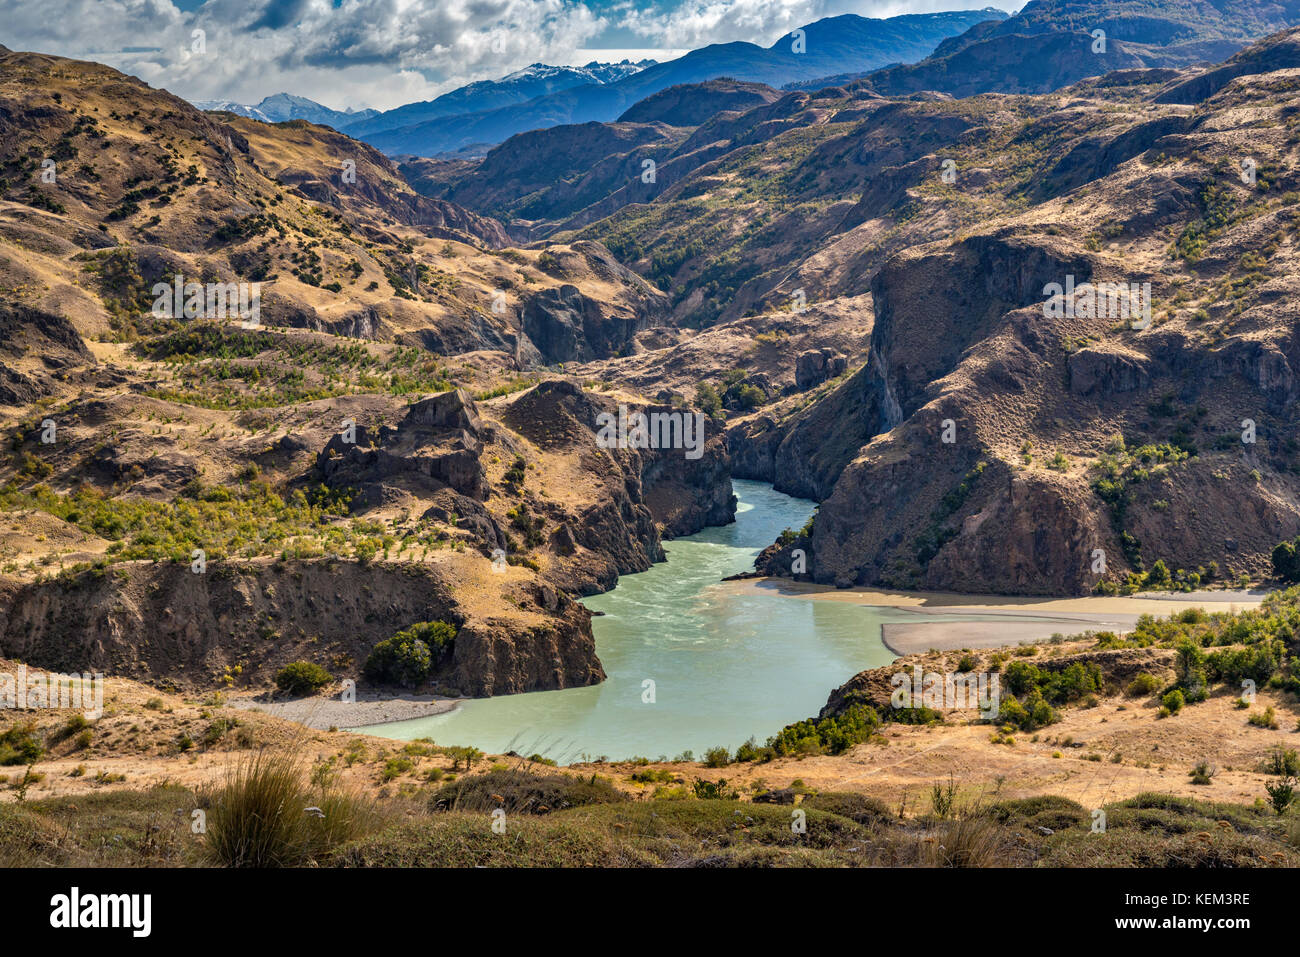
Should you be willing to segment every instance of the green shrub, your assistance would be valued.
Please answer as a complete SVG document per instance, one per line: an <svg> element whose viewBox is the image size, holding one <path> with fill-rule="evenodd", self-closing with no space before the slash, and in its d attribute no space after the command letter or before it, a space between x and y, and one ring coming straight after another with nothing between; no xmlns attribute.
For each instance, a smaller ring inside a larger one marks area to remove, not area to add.
<svg viewBox="0 0 1300 957"><path fill-rule="evenodd" d="M308 695L331 683L334 677L325 669L314 662L299 661L288 664L278 671L273 679L280 690L296 695Z"/></svg>
<svg viewBox="0 0 1300 957"><path fill-rule="evenodd" d="M381 777L384 782L388 782L401 775L411 771L414 766L413 761L409 758L401 756L396 756L388 759L381 770Z"/></svg>
<svg viewBox="0 0 1300 957"><path fill-rule="evenodd" d="M539 815L585 805L617 803L631 799L606 779L594 775L548 774L538 775L523 770L496 768L485 773L462 778L441 787L431 799L430 805L433 810L487 813L500 807L510 814L526 814Z"/></svg>
<svg viewBox="0 0 1300 957"><path fill-rule="evenodd" d="M1042 795L1034 797L997 802L987 807L986 813L994 819L1004 824L1012 824L1034 829L1045 827L1053 831L1060 831L1086 822L1089 818L1088 811L1075 801L1054 795Z"/></svg>
<svg viewBox="0 0 1300 957"><path fill-rule="evenodd" d="M377 644L365 661L364 672L367 678L378 683L391 684L415 688L425 681L438 661L450 652L457 634L455 626L441 621L418 623Z"/></svg>
<svg viewBox="0 0 1300 957"><path fill-rule="evenodd" d="M1279 725L1276 719L1276 713L1273 707L1269 706L1262 712L1254 712L1248 716L1248 723L1253 726L1268 729L1277 729Z"/></svg>
<svg viewBox="0 0 1300 957"><path fill-rule="evenodd" d="M1274 574L1285 582L1295 582L1300 581L1300 538L1289 541L1283 541L1274 547L1271 557Z"/></svg>
<svg viewBox="0 0 1300 957"><path fill-rule="evenodd" d="M1293 780L1289 778L1278 782L1266 782L1265 787L1271 805L1278 816L1283 815L1293 802L1295 798L1295 790Z"/></svg>
<svg viewBox="0 0 1300 957"><path fill-rule="evenodd" d="M838 754L869 738L880 726L880 717L873 707L862 703L853 703L843 713L820 719L810 719L790 725L768 740L768 746L781 756L825 753Z"/></svg>
<svg viewBox="0 0 1300 957"><path fill-rule="evenodd" d="M1143 672L1135 676L1126 689L1127 695L1131 697L1139 697L1153 694L1159 687L1158 679L1149 673Z"/></svg>
<svg viewBox="0 0 1300 957"><path fill-rule="evenodd" d="M752 737L737 747L734 758L735 762L765 762L773 760L777 755L775 749L769 745L759 746Z"/></svg>
<svg viewBox="0 0 1300 957"><path fill-rule="evenodd" d="M1280 745L1272 750L1264 763L1263 769L1265 773L1285 777L1300 777L1300 757L1295 750L1286 748Z"/></svg>
<svg viewBox="0 0 1300 957"><path fill-rule="evenodd" d="M1181 710L1185 703L1185 697L1181 689L1173 689L1162 697L1162 705L1171 714L1176 714Z"/></svg>
<svg viewBox="0 0 1300 957"><path fill-rule="evenodd" d="M696 777L692 785L693 792L696 798L704 800L739 800L739 793L728 787L726 779L720 779L716 782L711 782Z"/></svg>
<svg viewBox="0 0 1300 957"><path fill-rule="evenodd" d="M705 753L704 763L706 767L715 768L727 767L731 762L731 755L729 749L720 746L708 749Z"/></svg>
<svg viewBox="0 0 1300 957"><path fill-rule="evenodd" d="M40 759L44 752L44 746L37 734L34 721L17 724L0 734L0 766L33 765Z"/></svg>
<svg viewBox="0 0 1300 957"><path fill-rule="evenodd" d="M1002 696L998 719L1001 724L1009 724L1023 731L1033 731L1059 721L1059 715L1042 696L1040 691L1032 689L1023 702L1012 695Z"/></svg>
<svg viewBox="0 0 1300 957"><path fill-rule="evenodd" d="M853 792L824 792L806 796L801 803L801 807L819 810L845 817L861 825L869 825L891 821L894 815L883 802L875 798Z"/></svg>

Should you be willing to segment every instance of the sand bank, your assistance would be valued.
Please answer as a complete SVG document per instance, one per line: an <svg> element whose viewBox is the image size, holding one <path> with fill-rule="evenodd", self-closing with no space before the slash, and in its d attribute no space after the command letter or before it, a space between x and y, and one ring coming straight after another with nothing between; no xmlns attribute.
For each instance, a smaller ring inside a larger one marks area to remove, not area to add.
<svg viewBox="0 0 1300 957"><path fill-rule="evenodd" d="M332 698L317 697L278 701L261 700L254 698L229 699L226 706L237 709L259 711L291 720L315 729L355 728L440 714L454 709L460 699L426 695L406 694L390 697L369 693L358 693L356 702L345 702L336 697Z"/></svg>
<svg viewBox="0 0 1300 957"><path fill-rule="evenodd" d="M778 579L750 579L726 582L719 586L741 593L767 594L816 601L832 601L895 609L902 612L924 612L925 620L882 624L882 642L896 655L969 648L985 648L1042 641L1057 633L1069 635L1091 630L1131 631L1141 615L1167 616L1188 608L1202 608L1208 611L1237 611L1257 607L1266 591L1204 591L1189 593L1165 593L1123 597L1093 596L1057 598L1032 596L983 596L962 594L894 591L864 588L842 589ZM933 621L935 615L953 616L954 621Z"/></svg>

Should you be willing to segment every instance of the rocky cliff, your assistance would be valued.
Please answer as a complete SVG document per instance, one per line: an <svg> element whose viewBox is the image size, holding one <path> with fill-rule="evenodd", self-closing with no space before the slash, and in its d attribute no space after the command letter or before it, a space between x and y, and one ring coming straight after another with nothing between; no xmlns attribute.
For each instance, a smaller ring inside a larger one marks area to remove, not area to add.
<svg viewBox="0 0 1300 957"><path fill-rule="evenodd" d="M23 583L8 579L0 583L0 654L58 672L104 672L185 689L219 686L223 675L233 674L239 687L266 685L279 667L296 660L315 660L340 677L361 678L360 669L375 643L418 621L444 620L458 626L453 650L430 681L443 692L480 696L580 686L599 682L605 675L595 654L587 610L550 588L514 578L486 607L481 596L484 581L446 564L325 561L214 563L198 575L187 565L134 563L43 582Z"/></svg>

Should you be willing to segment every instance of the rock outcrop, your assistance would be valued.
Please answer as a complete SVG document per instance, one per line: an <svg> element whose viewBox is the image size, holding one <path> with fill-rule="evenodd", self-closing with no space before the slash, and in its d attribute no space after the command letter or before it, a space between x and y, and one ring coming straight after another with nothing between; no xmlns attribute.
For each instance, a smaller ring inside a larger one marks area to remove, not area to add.
<svg viewBox="0 0 1300 957"><path fill-rule="evenodd" d="M796 387L801 391L807 390L829 379L837 377L847 371L848 357L829 348L803 351L797 356L795 369Z"/></svg>
<svg viewBox="0 0 1300 957"><path fill-rule="evenodd" d="M487 497L487 476L480 462L485 430L472 399L459 389L415 403L395 428L380 427L375 435L363 424L335 435L317 459L317 470L326 483L338 488L353 487L361 490L362 504L379 505L385 500L385 491L399 485L408 491L433 492L446 487L468 498L481 500Z"/></svg>
<svg viewBox="0 0 1300 957"><path fill-rule="evenodd" d="M591 360L620 355L631 343L635 334L644 328L644 318L612 315L599 303L582 294L576 286L564 284L536 294L527 301L522 312L522 328L547 363Z"/></svg>

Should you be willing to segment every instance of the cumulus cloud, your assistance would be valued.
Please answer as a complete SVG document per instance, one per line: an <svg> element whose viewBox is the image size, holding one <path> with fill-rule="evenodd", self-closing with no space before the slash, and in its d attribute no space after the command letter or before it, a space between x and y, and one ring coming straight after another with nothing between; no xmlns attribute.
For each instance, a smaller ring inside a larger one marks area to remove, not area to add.
<svg viewBox="0 0 1300 957"><path fill-rule="evenodd" d="M475 79L499 77L536 60L568 62L575 50L590 45L605 24L587 5L561 0L344 0L337 6L330 0L209 0L191 11L161 0L0 0L1 41L10 47L98 60L189 98L253 101L282 90L310 97L335 108L370 105L383 108L431 96Z"/></svg>
<svg viewBox="0 0 1300 957"><path fill-rule="evenodd" d="M767 46L791 30L823 18L847 14L883 18L912 13L922 13L996 6L1010 11L1020 4L1006 0L682 0L668 3L628 5L620 8L619 24L662 47L695 48L710 43L745 41Z"/></svg>

